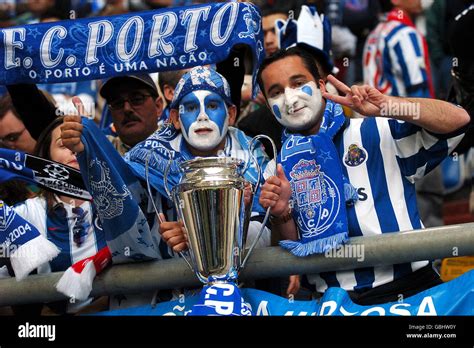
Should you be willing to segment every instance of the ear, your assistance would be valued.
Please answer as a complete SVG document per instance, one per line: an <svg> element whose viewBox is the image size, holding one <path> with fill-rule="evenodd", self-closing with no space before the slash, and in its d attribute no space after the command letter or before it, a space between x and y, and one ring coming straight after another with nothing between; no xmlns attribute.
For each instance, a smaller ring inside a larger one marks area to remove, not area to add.
<svg viewBox="0 0 474 348"><path fill-rule="evenodd" d="M174 88L173 88L167 84L166 83L163 87L163 95L166 101L172 101L174 94Z"/></svg>
<svg viewBox="0 0 474 348"><path fill-rule="evenodd" d="M178 110L174 109L171 109L170 112L170 118L169 118L171 123L172 123L175 128L175 129L179 130L180 128L179 115Z"/></svg>
<svg viewBox="0 0 474 348"><path fill-rule="evenodd" d="M163 99L160 97L162 96L158 96L155 100L155 104L157 108L158 112L158 116L159 115L161 116L163 109Z"/></svg>
<svg viewBox="0 0 474 348"><path fill-rule="evenodd" d="M230 105L232 106L228 106L228 117L229 115L228 124L229 126L233 126L235 124L237 112L237 109L235 105Z"/></svg>
<svg viewBox="0 0 474 348"><path fill-rule="evenodd" d="M318 82L318 84L322 94L326 92L327 92L325 83L323 79L319 79Z"/></svg>

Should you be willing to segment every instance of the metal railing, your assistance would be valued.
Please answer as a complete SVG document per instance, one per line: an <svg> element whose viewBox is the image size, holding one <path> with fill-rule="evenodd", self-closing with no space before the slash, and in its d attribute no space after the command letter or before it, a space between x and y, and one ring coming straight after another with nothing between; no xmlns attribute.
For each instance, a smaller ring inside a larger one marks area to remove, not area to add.
<svg viewBox="0 0 474 348"><path fill-rule="evenodd" d="M390 233L369 237L353 237L346 246L331 253L315 255L303 258L296 257L279 247L257 248L250 257L246 267L239 276L240 280L287 276L293 274L308 274L328 271L345 270L373 266L377 266L424 260L430 260L456 256L474 255L474 223L454 225L397 233ZM196 286L200 284L183 259L166 260L119 265L115 265L96 277L91 295L98 296L122 293L137 293L162 289ZM52 273L44 275L33 275L18 283L14 278L0 280L0 306L30 303L47 302L66 299L64 295L57 292L54 286L63 273Z"/></svg>

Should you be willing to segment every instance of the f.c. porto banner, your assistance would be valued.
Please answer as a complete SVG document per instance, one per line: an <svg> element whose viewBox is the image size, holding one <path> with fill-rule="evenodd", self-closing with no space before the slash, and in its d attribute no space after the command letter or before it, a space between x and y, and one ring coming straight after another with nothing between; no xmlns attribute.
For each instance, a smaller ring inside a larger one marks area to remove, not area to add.
<svg viewBox="0 0 474 348"><path fill-rule="evenodd" d="M263 34L261 28L261 17L257 7L249 3L227 2L221 3L181 7L106 17L80 19L5 28L0 30L0 84L27 83L52 83L99 79L136 72L149 72L169 70L178 70L193 66L218 63L226 59L233 46L242 44L250 46L254 56L254 71L263 58Z"/></svg>
<svg viewBox="0 0 474 348"><path fill-rule="evenodd" d="M310 301L293 301L265 292L253 289L240 289L243 298L250 308L252 315L261 316L275 315L280 316L434 316L457 315L474 315L474 270L449 282L437 286L400 301L386 303L370 306L363 306L353 303L346 291L340 288L329 288L321 299ZM190 296L178 300L158 304L156 307L146 306L111 311L95 314L110 316L133 315L158 315L175 316L190 315L193 306L199 301L199 296ZM224 316L229 309L230 302L219 303L209 294L207 298L217 310L222 309Z"/></svg>

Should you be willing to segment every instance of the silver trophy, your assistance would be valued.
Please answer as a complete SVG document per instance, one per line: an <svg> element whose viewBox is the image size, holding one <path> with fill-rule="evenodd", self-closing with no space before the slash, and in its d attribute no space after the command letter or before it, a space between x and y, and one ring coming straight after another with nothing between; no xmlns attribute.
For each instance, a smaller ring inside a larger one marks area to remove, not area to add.
<svg viewBox="0 0 474 348"><path fill-rule="evenodd" d="M245 249L248 228L252 209L251 204L245 205L244 198L247 182L244 178L243 174L250 162L245 162L231 157L204 157L187 161L180 164L180 168L183 174L179 184L168 191L165 172L165 186L175 205L179 218L183 223L189 247L189 254L190 260L187 262L202 283L206 284L217 282L236 281L238 273L244 266L262 233L269 215L268 209L260 231L246 254ZM260 180L261 170L252 152L252 147L257 139L266 136L256 136L251 142L249 154L256 166L258 173L257 185ZM249 201L253 202L253 196L258 187L254 187Z"/></svg>

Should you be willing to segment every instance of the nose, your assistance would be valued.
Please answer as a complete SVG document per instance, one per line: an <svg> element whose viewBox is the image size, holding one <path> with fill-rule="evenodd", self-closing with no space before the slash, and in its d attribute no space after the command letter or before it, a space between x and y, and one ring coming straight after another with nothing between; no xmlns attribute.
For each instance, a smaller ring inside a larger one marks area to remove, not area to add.
<svg viewBox="0 0 474 348"><path fill-rule="evenodd" d="M201 111L197 119L197 121L208 121L209 119L208 115L203 111L201 109Z"/></svg>
<svg viewBox="0 0 474 348"><path fill-rule="evenodd" d="M298 98L297 97L295 93L289 88L286 88L285 91L285 101L286 105L291 107L292 106L296 103Z"/></svg>
<svg viewBox="0 0 474 348"><path fill-rule="evenodd" d="M129 101L127 100L125 100L124 103L123 110L124 112L128 112L132 111L132 107Z"/></svg>

